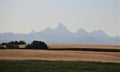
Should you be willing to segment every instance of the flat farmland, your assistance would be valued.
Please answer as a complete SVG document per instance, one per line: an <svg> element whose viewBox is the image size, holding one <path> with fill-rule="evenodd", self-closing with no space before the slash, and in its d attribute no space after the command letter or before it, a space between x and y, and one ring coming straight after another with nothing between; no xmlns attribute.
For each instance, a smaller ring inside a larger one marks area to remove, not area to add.
<svg viewBox="0 0 120 72"><path fill-rule="evenodd" d="M42 50L26 49L1 49L0 52L0 60L43 60L58 61L88 61L103 62L107 62L120 63L120 52L104 52L88 51L79 51L81 50L77 51L63 50ZM61 48L60 46L56 45L52 46L54 45L50 45L48 46L51 48ZM64 48L74 48L78 47L79 48L78 46L74 47L75 46L71 47L71 45L70 45L67 47L61 46ZM116 46L114 47L119 49L119 47ZM114 49L113 45L111 48L113 47ZM97 48L96 46L95 48ZM108 48L107 46L106 48Z"/></svg>
<svg viewBox="0 0 120 72"><path fill-rule="evenodd" d="M102 49L120 49L120 45L97 45L83 44L49 44L47 45L51 48L89 48Z"/></svg>

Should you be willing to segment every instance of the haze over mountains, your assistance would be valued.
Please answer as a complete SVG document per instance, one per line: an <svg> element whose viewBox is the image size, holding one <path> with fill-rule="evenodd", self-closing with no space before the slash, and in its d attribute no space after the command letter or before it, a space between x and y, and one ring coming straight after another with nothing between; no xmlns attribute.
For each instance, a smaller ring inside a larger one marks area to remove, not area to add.
<svg viewBox="0 0 120 72"><path fill-rule="evenodd" d="M39 32L32 31L32 32L28 34L12 33L13 32L9 33L0 33L0 43L3 42L13 41L18 40L16 41L23 40L29 43L30 42L34 40L40 40L45 42L49 44L105 44L116 45L120 45L120 37L111 37L106 34L101 30L95 31L89 33L83 29L82 28L78 29L79 30L75 33L70 32L64 25L60 23L56 29L53 29L49 28L49 27Z"/></svg>

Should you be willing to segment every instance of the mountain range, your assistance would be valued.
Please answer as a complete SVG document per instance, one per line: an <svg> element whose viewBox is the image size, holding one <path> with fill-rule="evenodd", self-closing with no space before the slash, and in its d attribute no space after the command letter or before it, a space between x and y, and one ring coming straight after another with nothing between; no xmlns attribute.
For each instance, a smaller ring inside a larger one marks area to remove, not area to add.
<svg viewBox="0 0 120 72"><path fill-rule="evenodd" d="M86 30L82 29L83 28L78 29L78 31L74 33L70 32L64 25L60 23L56 29L53 29L49 28L49 27L39 32L32 31L32 32L28 34L12 33L13 32L7 33L0 33L0 43L5 42L13 41L18 40L16 41L22 40L26 41L28 43L32 42L34 40L38 40L43 41L49 44L96 44L111 45L120 45L120 36L115 37L111 37L107 35L104 31L100 30L91 32L87 32Z"/></svg>

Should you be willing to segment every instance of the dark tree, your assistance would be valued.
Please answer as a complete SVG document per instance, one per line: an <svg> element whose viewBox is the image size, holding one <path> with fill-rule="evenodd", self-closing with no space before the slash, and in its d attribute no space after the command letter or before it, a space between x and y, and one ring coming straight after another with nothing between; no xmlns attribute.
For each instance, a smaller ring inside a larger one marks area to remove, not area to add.
<svg viewBox="0 0 120 72"><path fill-rule="evenodd" d="M26 44L26 42L24 41L19 41L19 44Z"/></svg>
<svg viewBox="0 0 120 72"><path fill-rule="evenodd" d="M33 48L31 44L26 44L28 45L24 48L28 49L32 49Z"/></svg>
<svg viewBox="0 0 120 72"><path fill-rule="evenodd" d="M4 43L4 42L0 45L6 45L8 43Z"/></svg>
<svg viewBox="0 0 120 72"><path fill-rule="evenodd" d="M20 43L17 41L12 41L7 43L9 45L18 45Z"/></svg>
<svg viewBox="0 0 120 72"><path fill-rule="evenodd" d="M29 49L48 49L47 45L43 42L41 41L33 41L32 43L27 45L26 48Z"/></svg>

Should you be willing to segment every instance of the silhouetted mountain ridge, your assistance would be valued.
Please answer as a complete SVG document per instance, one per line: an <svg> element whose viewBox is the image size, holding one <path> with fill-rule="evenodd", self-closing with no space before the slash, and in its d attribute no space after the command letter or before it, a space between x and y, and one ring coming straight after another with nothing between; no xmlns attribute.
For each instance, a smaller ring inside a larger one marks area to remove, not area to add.
<svg viewBox="0 0 120 72"><path fill-rule="evenodd" d="M12 33L13 32L9 33L0 33L0 42L5 42L19 40L23 40L27 42L32 42L34 40L39 40L47 42L45 43L49 43L53 44L51 43L57 44L55 43L66 44L106 44L119 45L120 43L120 39L119 35L118 37L111 37L106 34L105 33L105 32L101 30L90 32L90 33L85 30L81 28L80 27L76 33L74 33L70 32L66 27L66 26L60 23L59 23L57 27L54 29L49 28L49 27L39 32L37 32L33 31L28 34Z"/></svg>

